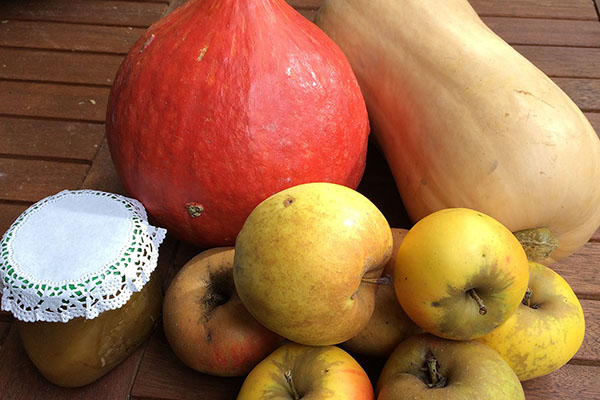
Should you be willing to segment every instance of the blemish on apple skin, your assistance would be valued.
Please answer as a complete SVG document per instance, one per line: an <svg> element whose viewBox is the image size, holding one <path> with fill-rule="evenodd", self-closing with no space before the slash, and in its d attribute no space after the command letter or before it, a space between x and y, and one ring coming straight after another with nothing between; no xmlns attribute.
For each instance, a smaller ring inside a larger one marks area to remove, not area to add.
<svg viewBox="0 0 600 400"><path fill-rule="evenodd" d="M213 341L212 340L212 335L209 333L207 333L206 337L206 341L209 342Z"/></svg>
<svg viewBox="0 0 600 400"><path fill-rule="evenodd" d="M290 206L295 200L296 199L288 195L283 202L283 206L286 207Z"/></svg>

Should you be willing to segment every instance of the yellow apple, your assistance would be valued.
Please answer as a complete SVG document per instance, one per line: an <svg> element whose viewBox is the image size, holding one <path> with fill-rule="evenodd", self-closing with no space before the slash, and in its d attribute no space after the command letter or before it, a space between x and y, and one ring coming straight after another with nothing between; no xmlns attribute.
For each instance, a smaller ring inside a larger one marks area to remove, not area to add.
<svg viewBox="0 0 600 400"><path fill-rule="evenodd" d="M373 388L368 376L355 359L343 350L335 346L308 346L290 342L281 346L257 365L248 375L245 379L236 400L275 399L286 399L297 400L301 399L338 400L370 400L374 398Z"/></svg>
<svg viewBox="0 0 600 400"><path fill-rule="evenodd" d="M163 328L169 345L179 359L189 367L201 372L218 376L242 376L247 374L253 367L282 343L283 339L260 324L247 312L236 293L233 281L233 269L234 247L212 249L202 252L191 259L180 269L167 289L163 304Z"/></svg>
<svg viewBox="0 0 600 400"><path fill-rule="evenodd" d="M462 208L453 208L438 211L427 216L413 226L402 241L396 260L394 280L396 294L403 309L416 324L432 334L449 339L464 340L480 337L490 332L501 324L515 312L526 291L529 275L528 261L525 252L516 237L504 226L496 220L478 211Z"/></svg>
<svg viewBox="0 0 600 400"><path fill-rule="evenodd" d="M266 199L253 210L245 222L235 244L234 281L241 300L251 314L266 327L292 341L309 345L328 345L341 343L356 335L367 323L373 311L378 279L391 255L393 241L390 227L385 218L372 202L361 194L347 187L330 183L308 183L286 189Z"/></svg>
<svg viewBox="0 0 600 400"><path fill-rule="evenodd" d="M400 305L395 293L393 283L393 277L395 262L395 258L402 240L407 233L407 229L392 228L393 244L392 256L384 268L383 277L387 276L391 278L390 284L382 284L378 286L375 301L375 308L372 315L364 329L351 339L343 343L342 347L350 352L377 357L388 357L394 349L401 341L410 336L423 331L408 317Z"/></svg>
<svg viewBox="0 0 600 400"><path fill-rule="evenodd" d="M414 399L448 400L469 399L517 400L525 398L522 386L515 373L501 356L491 348L475 340L463 341L456 341L440 338L426 333L413 336L401 342L388 359L377 382L376 391L379 400Z"/></svg>
<svg viewBox="0 0 600 400"><path fill-rule="evenodd" d="M580 347L584 338L585 326L584 314L579 301L567 282L556 272L541 264L530 262L530 273L529 288L523 302L506 322L490 333L478 339L498 351L513 369L521 381L528 380L548 374L560 368L574 356Z"/></svg>

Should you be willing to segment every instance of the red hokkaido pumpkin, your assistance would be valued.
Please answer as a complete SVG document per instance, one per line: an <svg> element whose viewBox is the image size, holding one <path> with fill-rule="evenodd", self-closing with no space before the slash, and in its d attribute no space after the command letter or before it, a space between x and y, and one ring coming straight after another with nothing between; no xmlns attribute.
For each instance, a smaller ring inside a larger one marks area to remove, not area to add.
<svg viewBox="0 0 600 400"><path fill-rule="evenodd" d="M343 53L324 33L282 0L192 0L149 28L130 50L118 71L109 98L106 121L107 140L117 173L129 194L140 200L158 223L183 240L202 246L232 245L246 217L258 203L276 192L298 184L317 181L333 182L353 188L357 187L364 171L369 127L365 104L355 77Z"/></svg>

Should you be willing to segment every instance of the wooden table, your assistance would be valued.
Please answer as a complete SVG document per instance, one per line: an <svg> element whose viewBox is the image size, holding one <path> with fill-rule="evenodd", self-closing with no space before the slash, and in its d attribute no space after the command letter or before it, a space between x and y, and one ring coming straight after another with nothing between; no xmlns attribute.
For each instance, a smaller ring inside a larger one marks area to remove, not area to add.
<svg viewBox="0 0 600 400"><path fill-rule="evenodd" d="M104 137L104 120L107 97L117 68L127 50L148 26L176 7L182 0L5 0L0 3L0 233L4 232L20 213L35 201L64 189L88 188L124 193L114 172ZM597 0L470 0L489 26L556 81L583 110L600 133L600 26ZM147 343L100 381L80 389L62 389L47 383L37 372L23 351L8 313L2 312L0 316L0 399L60 399L64 398L107 399L233 399L243 378L217 378L199 374L181 364L168 347L160 325ZM587 332L582 348L568 364L553 374L524 383L527 399L600 399L600 231L587 245L555 268L571 285L580 299L586 316ZM387 166L378 151L371 147L367 169L359 190L369 197L381 208L392 226L408 228L409 224ZM198 249L169 237L160 249L159 272L168 280ZM287 0L308 19L313 19L322 0ZM373 377L377 377L379 362L359 357Z"/></svg>

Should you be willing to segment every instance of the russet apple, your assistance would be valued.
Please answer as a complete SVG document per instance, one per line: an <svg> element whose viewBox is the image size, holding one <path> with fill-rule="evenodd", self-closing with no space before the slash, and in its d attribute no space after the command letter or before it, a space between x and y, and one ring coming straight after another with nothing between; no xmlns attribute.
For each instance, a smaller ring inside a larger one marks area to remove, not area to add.
<svg viewBox="0 0 600 400"><path fill-rule="evenodd" d="M388 357L397 345L404 339L412 335L423 331L408 317L400 305L395 293L393 283L393 277L395 262L395 258L402 240L407 233L407 229L392 228L393 244L392 256L385 266L383 275L391 278L389 284L380 284L377 289L374 311L366 326L355 336L341 345L345 349L354 353L378 357Z"/></svg>
<svg viewBox="0 0 600 400"><path fill-rule="evenodd" d="M385 364L377 383L376 390L378 400L414 399L451 400L477 399L510 400L525 399L523 388L515 373L502 357L493 349L475 340L455 341L441 338L425 333L413 336L401 342L392 353Z"/></svg>
<svg viewBox="0 0 600 400"><path fill-rule="evenodd" d="M492 331L512 315L520 304L526 291L529 275L528 260L522 246L513 234L498 221L478 211L462 208L451 208L435 212L418 221L407 233L400 246L396 260L394 283L396 294L402 307L410 318L419 326L434 335L449 339L464 340L480 337Z"/></svg>
<svg viewBox="0 0 600 400"><path fill-rule="evenodd" d="M281 346L256 366L248 375L244 381L236 400L275 399L286 399L297 400L302 399L371 400L375 397L370 379L363 369L353 357L337 346L308 346L290 342Z"/></svg>
<svg viewBox="0 0 600 400"><path fill-rule="evenodd" d="M490 333L478 339L498 351L513 369L521 381L528 380L548 374L560 368L574 356L582 344L585 331L585 323L583 311L580 303L570 286L558 273L541 264L530 262L530 271L529 288L523 302L506 322Z"/></svg>
<svg viewBox="0 0 600 400"><path fill-rule="evenodd" d="M197 255L187 262L177 273L167 289L163 304L163 328L170 347L181 361L188 366L200 372L218 376L242 376L248 373L253 367L282 343L283 339L260 324L247 312L236 293L233 281L233 269L234 247L209 249Z"/></svg>
<svg viewBox="0 0 600 400"><path fill-rule="evenodd" d="M333 183L309 183L292 187L275 194L263 201L251 212L236 240L234 266L234 281L241 300L251 314L265 326L292 341L309 345L325 345L338 344L351 338L366 325L373 311L378 279L381 275L385 264L390 258L393 244L391 230L385 218L372 202L355 190Z"/></svg>

